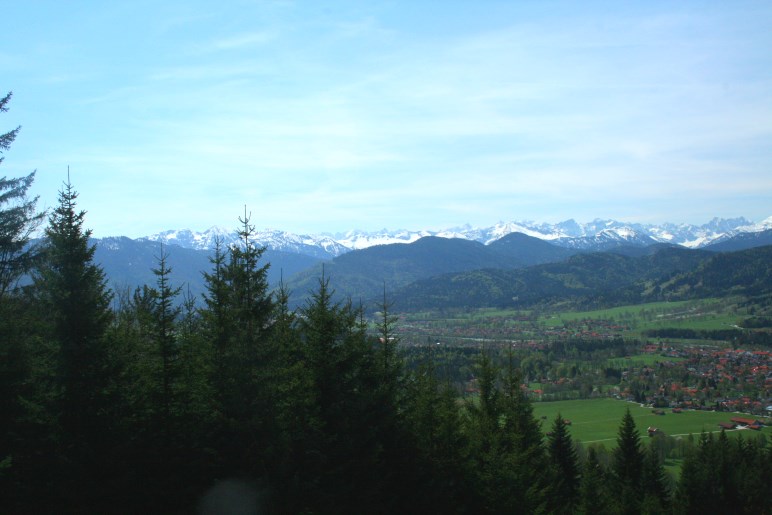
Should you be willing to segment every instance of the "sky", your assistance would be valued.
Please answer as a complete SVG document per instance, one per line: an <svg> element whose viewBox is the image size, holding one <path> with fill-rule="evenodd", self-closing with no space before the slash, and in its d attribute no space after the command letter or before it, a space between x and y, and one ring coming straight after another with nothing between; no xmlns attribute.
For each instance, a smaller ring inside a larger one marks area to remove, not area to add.
<svg viewBox="0 0 772 515"><path fill-rule="evenodd" d="M762 221L772 213L772 2L670 1L612 2L368 0L363 1L29 1L4 4L0 28L0 94L13 91L8 113L0 113L0 132L23 127L0 167L0 176L17 177L37 170L32 192L42 210L54 206L68 172L93 235L138 237L170 229L236 227L246 207L255 226L306 234L382 229L439 230L467 224L484 228L500 221L529 220L554 223L571 218L583 223L600 217L639 223L704 223L715 217Z"/></svg>

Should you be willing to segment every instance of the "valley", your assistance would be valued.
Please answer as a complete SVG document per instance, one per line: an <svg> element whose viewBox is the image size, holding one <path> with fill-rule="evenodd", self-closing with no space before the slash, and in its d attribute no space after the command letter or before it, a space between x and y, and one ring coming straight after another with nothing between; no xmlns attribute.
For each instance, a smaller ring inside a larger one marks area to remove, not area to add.
<svg viewBox="0 0 772 515"><path fill-rule="evenodd" d="M474 391L473 361L475 353L490 352L499 355L503 363L511 355L523 374L523 385L535 401L608 397L673 407L694 407L723 410L744 409L761 415L772 402L772 334L768 328L748 329L740 326L764 317L749 314L760 310L758 306L748 306L744 298L654 303L583 312L550 310L510 311L489 309L402 314L399 319L399 339L405 347L433 348L438 360L453 356L446 370L449 379L466 391ZM651 336L668 330L694 331L688 339Z"/></svg>

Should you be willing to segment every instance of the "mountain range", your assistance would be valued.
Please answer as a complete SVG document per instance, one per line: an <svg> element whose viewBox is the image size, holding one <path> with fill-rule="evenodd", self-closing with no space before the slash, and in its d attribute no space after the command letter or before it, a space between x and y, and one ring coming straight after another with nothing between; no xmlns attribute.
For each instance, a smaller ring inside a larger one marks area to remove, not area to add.
<svg viewBox="0 0 772 515"><path fill-rule="evenodd" d="M554 225L513 222L482 229L466 228L435 232L383 231L374 233L352 232L342 235L304 236L268 229L253 235L257 244L267 247L262 261L270 263L268 281L275 286L281 278L292 292L291 305L301 305L323 276L329 280L338 300L349 298L369 304L382 295L384 287L396 296L400 308L417 309L423 306L489 303L500 305L518 297L520 303L535 301L536 297L575 297L630 286L628 279L651 280L646 271L666 277L686 272L717 252L731 252L772 244L772 217L756 225L740 217L732 220L714 220L701 226L669 224L646 226L599 220L584 225L570 220ZM170 231L139 239L120 237L97 239L96 261L103 266L114 292L123 294L142 284L155 285L153 271L162 252L168 256L172 282L199 299L205 289L202 272L211 270L210 260L216 240L225 246L238 243L236 232L215 228L199 233L188 230Z"/></svg>
<svg viewBox="0 0 772 515"><path fill-rule="evenodd" d="M375 246L399 243L411 243L428 236L469 240L487 245L509 234L520 233L549 242L560 247L582 250L601 251L623 246L634 246L643 247L657 243L669 243L691 248L701 248L730 239L741 234L753 234L772 229L772 216L758 223L751 222L743 217L728 219L716 218L702 225L668 223L658 224L642 224L599 219L586 223L579 223L572 219L554 224L527 221L501 222L489 227L477 228L469 225L442 230L352 231L337 234L299 235L275 229L264 229L256 232L254 238L258 244L273 250L302 254L318 259L331 259L354 250L360 250ZM216 226L201 232L195 232L188 229L166 231L141 238L141 240L156 241L191 249L210 250L214 248L214 242L218 239L227 246L239 240L235 231Z"/></svg>

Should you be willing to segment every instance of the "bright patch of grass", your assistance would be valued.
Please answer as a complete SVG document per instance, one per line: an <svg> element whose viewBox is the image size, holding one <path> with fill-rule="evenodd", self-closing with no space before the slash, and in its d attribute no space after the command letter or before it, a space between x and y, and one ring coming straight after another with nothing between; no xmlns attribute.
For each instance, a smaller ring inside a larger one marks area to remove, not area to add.
<svg viewBox="0 0 772 515"><path fill-rule="evenodd" d="M672 362L682 362L687 358L664 356L657 354L639 354L624 358L612 358L607 360L608 367L621 368L648 366L652 366L657 363Z"/></svg>
<svg viewBox="0 0 772 515"><path fill-rule="evenodd" d="M654 415L652 408L642 407L638 404L612 399L581 400L534 403L534 414L537 420L546 417L542 422L542 430L545 434L550 428L558 412L566 419L571 420L570 432L573 438L584 443L601 442L608 448L615 446L618 429L626 409L629 408L635 420L637 428L644 439L648 437L646 431L649 426L660 428L668 436L687 436L691 434L699 435L702 431L709 432L720 432L718 422L729 422L730 418L738 415L731 413L687 410L677 414L668 409L664 410L666 415ZM749 438L757 432L749 430L729 431L729 434L740 433ZM772 436L772 428L766 427L763 431L768 437Z"/></svg>

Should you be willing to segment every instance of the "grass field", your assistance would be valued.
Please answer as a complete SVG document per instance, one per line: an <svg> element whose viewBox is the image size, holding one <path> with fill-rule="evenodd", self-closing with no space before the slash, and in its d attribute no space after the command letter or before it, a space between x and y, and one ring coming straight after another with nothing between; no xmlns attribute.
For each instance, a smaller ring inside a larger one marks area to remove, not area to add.
<svg viewBox="0 0 772 515"><path fill-rule="evenodd" d="M738 322L738 314L727 312L727 306L715 299L703 299L694 301L659 302L616 307L612 308L577 312L554 312L545 315L541 320L545 327L559 327L569 322L588 319L601 320L613 320L634 325L632 333L639 334L646 330L666 327L689 328L697 330L707 330L726 329L731 327Z"/></svg>
<svg viewBox="0 0 772 515"><path fill-rule="evenodd" d="M634 366L651 366L659 362L680 362L685 361L686 358L663 356L656 354L641 354L623 358L612 358L606 361L609 367L624 368Z"/></svg>
<svg viewBox="0 0 772 515"><path fill-rule="evenodd" d="M680 311L684 311L697 302L694 301L677 301L673 302L658 302L634 305L623 306L589 311L572 311L555 313L547 316L557 316L557 318L567 321L572 321L584 319L612 319L635 318L642 316L646 312L662 314ZM699 302L707 302L705 301L696 301Z"/></svg>
<svg viewBox="0 0 772 515"><path fill-rule="evenodd" d="M558 309L542 311L485 308L472 310L461 310L449 312L421 312L401 315L404 323L432 331L438 335L448 336L450 332L462 329L472 333L476 330L494 331L492 338L505 338L507 328L519 328L518 336L522 338L552 338L541 333L564 328L576 329L577 322L596 321L604 331L609 330L623 337L645 338L647 330L669 328L701 330L732 329L744 316L733 299L701 299L695 300L668 302L657 302L585 311L562 311ZM688 340L688 343L699 343L701 340ZM669 338L668 342L677 343L677 339ZM714 341L706 343L718 344Z"/></svg>
<svg viewBox="0 0 772 515"><path fill-rule="evenodd" d="M685 436L691 433L697 435L701 432L720 432L717 423L722 422L729 422L730 418L741 415L726 413L688 410L678 414L665 409L665 415L654 415L651 408L642 408L639 404L611 399L592 399L588 400L562 401L534 403L534 414L538 421L542 416L547 417L542 422L542 430L545 434L550 428L558 412L566 419L571 420L570 432L573 439L584 443L601 442L607 447L614 447L619 426L626 409L629 408L641 435L646 437L646 430L650 425L659 428L669 436ZM751 430L728 431L729 435L736 433L749 437L759 433ZM766 426L763 430L767 437L772 437L772 428Z"/></svg>
<svg viewBox="0 0 772 515"><path fill-rule="evenodd" d="M656 329L668 327L683 328L687 328L697 330L721 330L733 328L738 322L738 316L733 314L721 313L703 313L695 315L680 317L679 316L669 317L664 317L639 323L638 330L642 331L650 329Z"/></svg>

